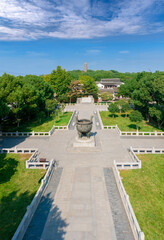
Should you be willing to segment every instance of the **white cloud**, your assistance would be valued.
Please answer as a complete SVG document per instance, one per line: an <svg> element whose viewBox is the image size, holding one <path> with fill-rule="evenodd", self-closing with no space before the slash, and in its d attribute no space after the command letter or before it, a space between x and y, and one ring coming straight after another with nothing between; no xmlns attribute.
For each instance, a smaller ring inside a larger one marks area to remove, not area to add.
<svg viewBox="0 0 164 240"><path fill-rule="evenodd" d="M64 38L73 39L71 38L84 39L123 34L143 34L159 32L164 32L163 22L151 22L150 13L154 11L156 15L161 4L155 5L157 0L134 0L130 1L128 0L118 1L114 4L110 3L105 3L99 0L91 2L90 0L83 0L79 1L75 0L33 0L25 1L27 0L0 0L0 16L1 20L0 33L0 40L22 40L35 39L47 37L56 38ZM158 0L162 4L164 0ZM152 7L156 6L156 8Z"/></svg>
<svg viewBox="0 0 164 240"><path fill-rule="evenodd" d="M87 50L86 53L87 54L96 54L94 55L101 53L101 50L97 49L89 49L91 50Z"/></svg>
<svg viewBox="0 0 164 240"><path fill-rule="evenodd" d="M121 54L128 54L130 52L126 50L123 50L118 52Z"/></svg>
<svg viewBox="0 0 164 240"><path fill-rule="evenodd" d="M19 24L21 23L26 24L30 24L30 23L38 25L40 25L40 21L44 21L44 13L41 8L38 7L25 1L19 2L21 1L16 0L10 1L12 0L1 0L0 5L0 17L13 21L14 21Z"/></svg>

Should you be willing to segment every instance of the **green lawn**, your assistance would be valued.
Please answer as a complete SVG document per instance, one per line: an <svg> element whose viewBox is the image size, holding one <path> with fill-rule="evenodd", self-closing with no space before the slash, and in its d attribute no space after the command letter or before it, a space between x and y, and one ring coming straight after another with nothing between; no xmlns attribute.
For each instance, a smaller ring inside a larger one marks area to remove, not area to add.
<svg viewBox="0 0 164 240"><path fill-rule="evenodd" d="M163 223L164 225L164 155L160 154L159 155L151 154L147 154L143 155L137 155L142 162L142 169L120 171L123 178L123 183L127 193L129 195L131 204L133 208L142 231L144 232L146 239L151 240L163 240L164 238Z"/></svg>
<svg viewBox="0 0 164 240"><path fill-rule="evenodd" d="M100 111L100 115L104 126L107 125L115 125L117 124L120 130L123 131L136 131L137 129L136 124L131 122L129 118L124 116L126 115L124 114L115 114L115 115L114 119L111 114L107 111ZM145 121L142 121L142 122L138 124L139 128L139 131L147 132L160 131L164 131L164 129L159 130L156 126L154 126L149 123Z"/></svg>
<svg viewBox="0 0 164 240"><path fill-rule="evenodd" d="M60 118L58 120L56 117L55 124L57 126L67 126L71 117L73 112L64 112L62 116L62 114L60 114Z"/></svg>
<svg viewBox="0 0 164 240"><path fill-rule="evenodd" d="M72 114L72 112L64 112L63 114L61 113L59 114L59 118L57 117L47 117L43 119L41 120L43 121L37 120L39 119L36 120L23 123L23 122L20 123L20 127L18 128L14 125L9 124L11 123L3 122L6 123L2 125L2 130L8 132L13 132L17 131L22 132L33 132L31 131L40 132L49 132L53 126L54 124L59 126L63 126L68 124Z"/></svg>
<svg viewBox="0 0 164 240"><path fill-rule="evenodd" d="M22 219L26 211L26 207L30 204L34 196L40 185L42 179L46 171L37 169L26 169L25 164L26 160L31 156L27 154L0 154L0 239L7 240L11 239L18 226Z"/></svg>

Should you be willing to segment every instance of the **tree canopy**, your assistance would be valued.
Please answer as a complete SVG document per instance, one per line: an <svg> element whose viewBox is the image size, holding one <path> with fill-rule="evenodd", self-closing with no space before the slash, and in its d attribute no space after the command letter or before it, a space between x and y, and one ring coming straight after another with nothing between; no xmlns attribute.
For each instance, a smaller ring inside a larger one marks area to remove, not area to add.
<svg viewBox="0 0 164 240"><path fill-rule="evenodd" d="M53 88L57 96L59 97L66 94L69 91L68 86L69 86L71 82L71 78L69 74L65 71L67 70L61 68L61 66L57 66L57 69L52 71L50 76L50 80L49 78L48 81Z"/></svg>
<svg viewBox="0 0 164 240"><path fill-rule="evenodd" d="M114 118L114 114L119 112L119 109L117 103L111 103L108 108L109 112L111 112Z"/></svg>
<svg viewBox="0 0 164 240"><path fill-rule="evenodd" d="M29 120L33 117L34 117L41 111L46 112L45 103L47 99L53 99L53 90L49 84L44 81L42 77L37 76L33 75L27 75L24 77L21 76L15 77L11 75L4 73L0 78L0 100L1 110L2 112L0 118L5 117L7 114L9 118L18 122L18 121L27 119Z"/></svg>
<svg viewBox="0 0 164 240"><path fill-rule="evenodd" d="M145 119L153 122L158 123L158 126L162 127L164 123L163 119L164 113L164 72L160 72L158 71L154 73L149 72L149 73L146 72L138 73L135 80L131 80L126 82L125 84L120 86L119 91L119 95L123 95L122 96L131 98L133 102L134 106L135 109L140 111L145 118Z"/></svg>
<svg viewBox="0 0 164 240"><path fill-rule="evenodd" d="M102 100L104 101L108 101L113 99L113 95L111 93L107 92L102 92L104 93L100 93L102 94L100 95Z"/></svg>
<svg viewBox="0 0 164 240"><path fill-rule="evenodd" d="M140 114L142 113L136 110L135 110L131 112L129 116L129 117L131 121L136 123L137 129L138 131L138 123L142 122L143 118L142 114Z"/></svg>
<svg viewBox="0 0 164 240"><path fill-rule="evenodd" d="M128 80L133 79L135 78L137 74L135 73L121 73L117 71L113 70L99 70L93 71L95 70L89 70L86 72L79 70L72 70L74 71L69 71L71 78L74 79L79 80L81 76L88 76L93 78L95 82L96 81L100 81L103 78L119 78L122 80L120 81L126 82Z"/></svg>
<svg viewBox="0 0 164 240"><path fill-rule="evenodd" d="M93 95L94 98L97 98L98 96L98 88L93 78L88 76L81 76L80 75L79 80L82 85L82 89L84 94L89 95Z"/></svg>

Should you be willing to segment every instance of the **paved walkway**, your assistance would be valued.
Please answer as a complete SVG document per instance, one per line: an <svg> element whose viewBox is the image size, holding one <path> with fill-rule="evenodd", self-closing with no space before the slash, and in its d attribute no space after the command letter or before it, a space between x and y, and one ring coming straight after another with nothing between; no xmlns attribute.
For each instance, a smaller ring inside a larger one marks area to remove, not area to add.
<svg viewBox="0 0 164 240"><path fill-rule="evenodd" d="M58 228L62 225L63 228L65 224L65 222L61 220L60 216L60 212L54 201L56 192L58 187L63 169L62 168L58 168L55 172L51 178L51 180L48 187L44 193L41 200L39 205L34 215L30 225L24 237L24 240L30 239L37 240L41 239L41 236L45 227L45 225L47 221L48 216L51 214L53 221L53 225L54 223L53 230L56 226ZM61 238L56 238L58 236L61 236L62 232L60 232L60 235L56 232L55 238L56 239L63 239ZM52 236L54 240L54 235L52 235ZM47 240L50 238L46 238ZM52 229L51 232L52 233Z"/></svg>
<svg viewBox="0 0 164 240"><path fill-rule="evenodd" d="M64 222L64 226L59 225L61 224L56 224L56 220L50 211L42 234L40 239L59 239L74 240L111 239L116 240L115 230L114 228L111 211L107 196L107 192L104 179L103 169L96 167L79 167L75 168L69 167L71 168L64 168L59 187L56 194L55 199L55 204L61 212L60 217ZM57 233L59 228L63 233L62 237L56 238L56 231Z"/></svg>
<svg viewBox="0 0 164 240"><path fill-rule="evenodd" d="M124 239L132 240L133 238L129 224L127 220L127 218L123 205L116 183L114 175L112 169L106 168L105 167L104 172L107 189L109 202L111 207L112 214L115 230L117 239L120 240L126 240Z"/></svg>
<svg viewBox="0 0 164 240"><path fill-rule="evenodd" d="M130 145L134 147L144 146L147 147L163 147L163 140L158 138L154 139L124 139L119 137L115 130L100 130L97 117L94 112L98 106L90 104L75 105L76 110L79 111L79 118L87 118L94 113L94 121L93 132L96 139L98 151L91 151L87 150L79 151L73 151L69 147L77 134L75 130L69 131L57 131L49 138L26 138L4 139L3 143L3 147L35 147L39 148L40 155L50 160L54 157L58 163L59 167L52 177L49 185L36 212L24 239L63 240L90 240L94 239L99 240L131 240L133 237L115 182L111 168L114 160L123 162L132 161L127 150Z"/></svg>

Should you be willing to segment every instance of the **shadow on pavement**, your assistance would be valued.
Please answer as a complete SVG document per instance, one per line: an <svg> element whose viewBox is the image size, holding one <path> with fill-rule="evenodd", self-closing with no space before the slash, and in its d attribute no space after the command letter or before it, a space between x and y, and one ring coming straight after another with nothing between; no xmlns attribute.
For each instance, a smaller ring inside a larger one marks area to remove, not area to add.
<svg viewBox="0 0 164 240"><path fill-rule="evenodd" d="M2 138L2 142L1 144L3 148L11 148L15 147L26 140L26 139L30 137L4 137Z"/></svg>
<svg viewBox="0 0 164 240"><path fill-rule="evenodd" d="M62 219L61 214L61 212L57 206L53 203L54 199L50 197L50 194L46 194L48 195L42 197L41 201L28 228L26 233L24 237L24 240L37 240L41 239L56 240L63 240L66 233L65 229L68 225L66 221L66 219Z"/></svg>

